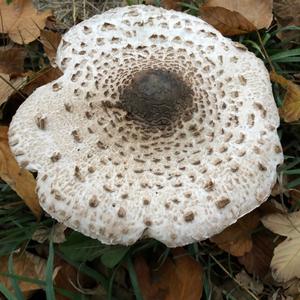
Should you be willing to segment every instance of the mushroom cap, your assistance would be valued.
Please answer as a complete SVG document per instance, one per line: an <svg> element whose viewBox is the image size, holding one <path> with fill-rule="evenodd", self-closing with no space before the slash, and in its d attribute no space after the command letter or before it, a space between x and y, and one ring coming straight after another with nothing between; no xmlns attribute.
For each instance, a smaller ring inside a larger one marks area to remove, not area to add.
<svg viewBox="0 0 300 300"><path fill-rule="evenodd" d="M150 6L138 5L113 9L84 21L70 29L64 36L57 52L57 64L64 73L59 79L37 89L19 108L10 125L9 136L10 146L20 165L37 173L37 191L42 208L60 222L106 244L131 244L143 237L152 237L171 247L180 246L205 239L218 233L258 206L267 199L276 180L276 167L284 160L276 129L279 124L279 118L273 97L268 73L262 61L243 46L224 37L210 25L198 18L183 13ZM165 99L160 93L166 93Z"/></svg>

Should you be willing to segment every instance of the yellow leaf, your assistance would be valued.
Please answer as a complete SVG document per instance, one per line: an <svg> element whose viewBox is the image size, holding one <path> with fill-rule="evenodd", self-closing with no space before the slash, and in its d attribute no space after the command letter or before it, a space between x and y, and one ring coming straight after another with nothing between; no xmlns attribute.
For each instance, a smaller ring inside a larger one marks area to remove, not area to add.
<svg viewBox="0 0 300 300"><path fill-rule="evenodd" d="M20 168L12 154L9 147L7 133L9 128L5 126L0 126L0 177L21 197L38 219L41 213L41 208L38 201L38 198L35 192L36 182L32 174L28 171L24 169Z"/></svg>
<svg viewBox="0 0 300 300"><path fill-rule="evenodd" d="M40 33L40 29L44 29L47 17L51 15L51 11L49 10L42 12L38 12L34 7L31 0L15 0L8 5L5 0L0 0L0 5L1 21L0 32L8 34L11 40L19 44L27 44L33 41L39 37Z"/></svg>
<svg viewBox="0 0 300 300"><path fill-rule="evenodd" d="M274 255L271 262L272 274L275 280L281 282L285 282L295 277L300 277L300 236L297 238L288 238L277 246L274 251Z"/></svg>
<svg viewBox="0 0 300 300"><path fill-rule="evenodd" d="M277 83L283 87L286 91L284 101L282 106L279 110L280 115L284 120L286 122L290 122L297 121L300 117L300 87L292 82L293 81L288 80L282 76L274 72L271 72L270 75L271 80Z"/></svg>
<svg viewBox="0 0 300 300"><path fill-rule="evenodd" d="M253 231L259 223L259 219L260 217L257 209L249 214L240 219L235 223L224 230L220 233L210 238L211 241L217 244L219 248L235 256L242 256L247 252L251 251L253 245L251 235Z"/></svg>
<svg viewBox="0 0 300 300"><path fill-rule="evenodd" d="M45 279L46 264L46 260L32 254L28 252L24 252L19 256L15 256L13 260L13 269L14 273L20 276L23 276L41 280ZM23 281L19 281L19 286L21 290L24 294L30 294L30 292L43 288L33 283ZM8 273L8 256L4 256L0 258L0 273ZM11 284L10 277L0 275L0 282L7 288L13 292L13 289Z"/></svg>
<svg viewBox="0 0 300 300"><path fill-rule="evenodd" d="M216 6L212 7L207 6L203 5L200 10L200 17L213 26L223 34L226 35L236 35L248 33L256 30L255 26L249 22L246 18L239 13L235 11L231 11L223 7Z"/></svg>
<svg viewBox="0 0 300 300"><path fill-rule="evenodd" d="M273 232L283 236L286 236L292 238L300 238L300 211L299 211L288 214L273 214L263 217L261 221L264 225L267 228Z"/></svg>
<svg viewBox="0 0 300 300"><path fill-rule="evenodd" d="M1 105L8 100L9 97L18 90L19 90L20 86L22 86L26 81L26 77L18 77L14 79L10 79L10 77L9 75L0 73L0 105Z"/></svg>
<svg viewBox="0 0 300 300"><path fill-rule="evenodd" d="M209 0L205 3L204 7L221 7L232 12L227 14L227 18L229 18L225 24L230 24L231 21L234 21L234 13L237 13L244 17L249 23L253 25L254 30L257 29L268 28L271 23L273 18L272 11L272 4L273 0ZM237 28L238 23L236 21L231 24L232 28ZM243 23L239 24L243 26Z"/></svg>

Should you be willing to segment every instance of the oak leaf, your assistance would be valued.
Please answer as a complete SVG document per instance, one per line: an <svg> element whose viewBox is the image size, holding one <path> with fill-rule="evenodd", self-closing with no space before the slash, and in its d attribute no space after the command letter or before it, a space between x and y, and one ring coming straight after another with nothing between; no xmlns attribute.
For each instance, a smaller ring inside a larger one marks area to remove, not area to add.
<svg viewBox="0 0 300 300"><path fill-rule="evenodd" d="M276 214L265 216L262 220L265 227L277 234L282 235L288 237L276 247L274 251L274 255L271 262L272 274L275 280L280 281L286 282L296 277L300 278L300 221L299 223L300 215L300 211L299 211L288 214Z"/></svg>
<svg viewBox="0 0 300 300"><path fill-rule="evenodd" d="M45 52L50 61L51 65L55 65L55 62L57 49L62 37L60 33L51 31L42 30L41 33L40 40L43 46Z"/></svg>
<svg viewBox="0 0 300 300"><path fill-rule="evenodd" d="M37 218L39 218L41 213L41 208L38 201L38 198L35 192L36 182L32 174L28 171L24 169L20 168L12 154L9 147L8 142L8 137L7 135L8 131L8 127L4 126L0 126L0 176L24 201Z"/></svg>
<svg viewBox="0 0 300 300"><path fill-rule="evenodd" d="M272 8L273 0L207 0L203 7L216 7L214 8L220 7L230 11L230 13L226 12L226 17L225 24L230 25L233 29L238 28L245 30L250 30L246 32L249 32L257 29L268 28L272 21L273 17L272 12ZM252 26L245 24L242 18L237 15L238 14L245 18Z"/></svg>
<svg viewBox="0 0 300 300"><path fill-rule="evenodd" d="M39 12L35 9L31 0L15 0L8 4L6 0L0 0L0 6L1 20L0 33L7 33L11 40L19 44L27 44L37 39L40 34L40 30L44 28L46 21L47 17L51 15L51 11L47 10L43 12Z"/></svg>
<svg viewBox="0 0 300 300"><path fill-rule="evenodd" d="M300 117L300 87L296 84L280 75L272 71L270 75L271 80L279 84L282 88L286 89L286 92L282 106L279 110L280 115L284 120L286 122L290 122L297 121Z"/></svg>
<svg viewBox="0 0 300 300"><path fill-rule="evenodd" d="M201 265L185 252L184 248L177 248L172 250L173 260L168 257L161 267L154 271L151 271L144 257L140 256L135 259L135 268L144 300L150 300L154 299L159 300L170 300L174 299L181 300L197 300L201 299L203 284L203 270Z"/></svg>
<svg viewBox="0 0 300 300"><path fill-rule="evenodd" d="M24 70L24 60L26 56L26 52L25 48L19 47L1 47L0 54L0 73L3 73L11 75L12 74L19 74L23 72Z"/></svg>
<svg viewBox="0 0 300 300"><path fill-rule="evenodd" d="M253 244L251 236L254 229L258 226L260 219L260 215L258 211L259 210L255 210L240 219L235 223L224 230L220 233L209 239L218 245L218 247L234 256L242 256L247 252L251 251Z"/></svg>
<svg viewBox="0 0 300 300"><path fill-rule="evenodd" d="M24 252L18 256L14 256L13 261L13 268L14 274L35 279L44 280L46 272L46 260L32 254L28 252ZM34 283L23 281L18 282L20 288L24 295L30 295L31 292L41 289L42 287ZM8 256L4 256L0 258L0 273L8 273ZM13 291L13 288L11 284L10 277L6 276L0 275L0 281L5 287L11 291Z"/></svg>

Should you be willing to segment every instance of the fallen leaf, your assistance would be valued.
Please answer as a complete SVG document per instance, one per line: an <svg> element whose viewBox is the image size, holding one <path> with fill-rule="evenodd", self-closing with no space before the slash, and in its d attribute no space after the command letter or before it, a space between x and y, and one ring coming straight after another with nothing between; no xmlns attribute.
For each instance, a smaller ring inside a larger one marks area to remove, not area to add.
<svg viewBox="0 0 300 300"><path fill-rule="evenodd" d="M254 229L258 226L260 219L260 215L258 211L259 210L255 210L240 219L235 223L224 230L220 233L209 239L218 245L218 247L234 256L242 256L247 252L251 251L253 245L251 236Z"/></svg>
<svg viewBox="0 0 300 300"><path fill-rule="evenodd" d="M200 14L201 18L221 32L224 35L236 35L245 34L256 30L255 26L251 23L243 16L239 13L235 11L231 11L225 8L217 6L213 7L205 6L205 5L200 8Z"/></svg>
<svg viewBox="0 0 300 300"><path fill-rule="evenodd" d="M297 121L300 117L300 87L291 81L276 73L272 71L270 75L271 80L277 83L286 90L286 92L283 103L282 107L279 110L280 115L284 120L286 122L290 122Z"/></svg>
<svg viewBox="0 0 300 300"><path fill-rule="evenodd" d="M274 214L266 216L262 219L264 226L273 232L283 236L286 236L292 238L300 238L300 211L296 212L295 212L287 214Z"/></svg>
<svg viewBox="0 0 300 300"><path fill-rule="evenodd" d="M145 300L171 300L175 299L180 300L197 300L201 299L203 284L203 270L201 265L185 252L184 248L177 248L172 250L173 260L171 258L167 258L163 265L156 270L150 270L150 269L144 257L140 256L135 259L135 270L137 274L141 291Z"/></svg>
<svg viewBox="0 0 300 300"><path fill-rule="evenodd" d="M249 273L257 276L262 279L268 274L272 257L273 257L273 252L276 244L273 241L271 237L267 234L263 232L258 233L253 235L253 246L250 252L245 253L242 257L238 257L238 261L242 264Z"/></svg>
<svg viewBox="0 0 300 300"><path fill-rule="evenodd" d="M14 79L10 79L10 76L6 74L0 73L0 105L7 101L10 96L18 91L21 87L26 82L27 78L28 77L18 77Z"/></svg>
<svg viewBox="0 0 300 300"><path fill-rule="evenodd" d="M45 51L47 56L49 59L52 66L56 65L55 64L56 54L58 46L62 37L60 33L51 31L42 30L41 33L40 40L43 45L44 51Z"/></svg>
<svg viewBox="0 0 300 300"><path fill-rule="evenodd" d="M31 0L15 0L8 4L6 0L0 0L0 6L1 20L0 33L7 33L11 40L19 44L27 44L33 41L38 38L40 34L40 30L44 28L46 21L47 17L51 15L51 11L49 10L43 12L39 12L35 9Z"/></svg>
<svg viewBox="0 0 300 300"><path fill-rule="evenodd" d="M261 219L265 227L272 231L276 233L287 237L284 241L277 246L274 251L274 255L271 262L272 274L275 280L285 282L294 278L295 277L300 277L300 224L299 220L300 218L300 211L299 211L288 214L279 214L269 215Z"/></svg>
<svg viewBox="0 0 300 300"><path fill-rule="evenodd" d="M295 277L300 277L300 237L296 238L298 239L288 238L277 246L274 251L274 255L272 261L271 260L272 275L275 280L281 282L285 282Z"/></svg>
<svg viewBox="0 0 300 300"><path fill-rule="evenodd" d="M280 27L291 26L300 26L300 1L298 0L274 0L274 15L275 15ZM294 37L294 42L300 40L299 37L299 31L297 30L290 30L286 31L283 31L279 32L278 37L281 39L285 39ZM295 36L298 35L298 37Z"/></svg>
<svg viewBox="0 0 300 300"><path fill-rule="evenodd" d="M233 29L240 28L249 32L257 29L268 28L272 21L273 17L272 12L272 8L273 0L207 0L203 7L207 8L208 7L214 8L221 7L231 12L229 13L224 11L226 17L225 24L230 25ZM239 18L236 13L240 15L248 21L252 26L244 24L243 19ZM216 12L219 16L221 13L221 11ZM223 20L220 15L219 20Z"/></svg>
<svg viewBox="0 0 300 300"><path fill-rule="evenodd" d="M32 94L35 89L50 82L55 80L61 76L62 76L62 72L57 68L56 68L51 67L46 69L42 70L37 73L29 73L29 78L28 83L22 90L22 92L28 95Z"/></svg>
<svg viewBox="0 0 300 300"><path fill-rule="evenodd" d="M19 74L23 72L24 70L24 60L26 56L26 52L25 48L19 47L1 47L0 50L0 73L3 73L11 75L12 74Z"/></svg>
<svg viewBox="0 0 300 300"><path fill-rule="evenodd" d="M28 252L24 252L20 255L13 257L13 270L16 275L42 280L45 280L46 268L46 260ZM42 287L34 283L22 281L18 282L20 288L24 295L29 294L34 291L42 288ZM4 256L0 258L0 273L8 273L8 256ZM0 281L5 287L11 291L13 291L13 288L11 284L10 277L0 275Z"/></svg>
<svg viewBox="0 0 300 300"><path fill-rule="evenodd" d="M24 201L37 218L39 218L41 213L41 208L38 201L38 198L35 192L36 182L32 174L28 171L24 169L20 168L12 154L9 147L8 142L8 137L7 135L8 131L8 127L4 126L0 126L0 176Z"/></svg>

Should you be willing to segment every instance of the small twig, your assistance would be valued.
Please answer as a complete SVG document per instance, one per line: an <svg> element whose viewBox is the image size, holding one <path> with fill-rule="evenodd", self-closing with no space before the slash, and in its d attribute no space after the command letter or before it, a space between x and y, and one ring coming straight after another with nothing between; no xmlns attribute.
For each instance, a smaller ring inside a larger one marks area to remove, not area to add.
<svg viewBox="0 0 300 300"><path fill-rule="evenodd" d="M209 254L209 255L220 268L231 278L234 282L238 284L240 288L244 289L253 299L258 300L260 299L258 298L257 298L255 294L252 293L249 289L242 285L240 283L237 279L233 277L230 273L212 254Z"/></svg>
<svg viewBox="0 0 300 300"><path fill-rule="evenodd" d="M260 34L258 30L256 30L256 34L257 33L260 44L266 59L267 59L268 62L273 72L275 72L275 69L266 50L263 44Z"/></svg>

